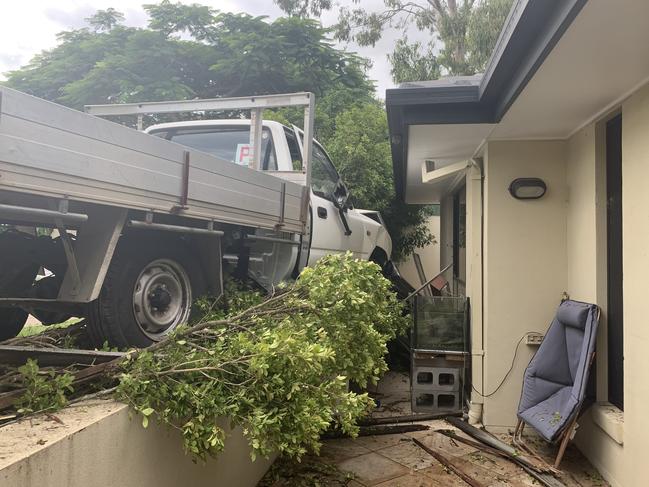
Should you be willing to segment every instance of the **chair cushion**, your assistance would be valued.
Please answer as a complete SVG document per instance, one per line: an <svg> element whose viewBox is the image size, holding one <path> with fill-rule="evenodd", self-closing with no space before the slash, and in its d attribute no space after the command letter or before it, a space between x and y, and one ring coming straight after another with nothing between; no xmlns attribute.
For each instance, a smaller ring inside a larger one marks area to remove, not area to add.
<svg viewBox="0 0 649 487"><path fill-rule="evenodd" d="M554 441L559 435L563 429L567 426L566 421L574 417L574 412L578 402L571 393L572 388L566 386L559 389L543 401L519 413L519 418L529 424L543 437L549 441Z"/></svg>
<svg viewBox="0 0 649 487"><path fill-rule="evenodd" d="M595 305L568 300L561 304L538 350L525 371L521 396L518 409L518 417L526 423L535 428L539 434L549 441L555 441L573 418L577 415L585 397L589 366L594 349L597 329L598 310Z"/></svg>
<svg viewBox="0 0 649 487"><path fill-rule="evenodd" d="M583 330L586 324L589 308L581 303L570 301L565 301L558 309L556 316L557 319L566 326L574 327Z"/></svg>

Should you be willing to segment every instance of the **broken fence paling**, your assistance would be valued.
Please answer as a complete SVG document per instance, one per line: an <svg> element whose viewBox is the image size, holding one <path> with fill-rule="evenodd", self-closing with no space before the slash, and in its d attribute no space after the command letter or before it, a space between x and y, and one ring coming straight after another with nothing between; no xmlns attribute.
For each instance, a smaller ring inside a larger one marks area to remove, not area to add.
<svg viewBox="0 0 649 487"><path fill-rule="evenodd" d="M430 429L431 426L419 424L393 424L391 425L386 425L364 426L360 425L358 436L360 437L369 436L376 436L383 435L400 434L419 431L425 431ZM333 439L344 438L348 436L340 431L328 431L323 433L321 437L323 439Z"/></svg>
<svg viewBox="0 0 649 487"><path fill-rule="evenodd" d="M385 417L371 418L359 421L358 426L367 426L384 425L425 421L439 419L444 419L450 416L461 416L463 413L456 413L452 414L446 413L423 413L419 414L415 414L399 416Z"/></svg>
<svg viewBox="0 0 649 487"><path fill-rule="evenodd" d="M459 442L478 449L484 452L510 460L511 460L511 456L506 453L497 449L475 441L467 439L456 434L454 430L436 430L436 432L445 436L449 438L454 441Z"/></svg>
<svg viewBox="0 0 649 487"><path fill-rule="evenodd" d="M442 454L428 447L420 441L414 438L411 440L418 446L432 456L447 468L454 472L455 474L472 487L485 487L484 485L466 473L457 466Z"/></svg>
<svg viewBox="0 0 649 487"><path fill-rule="evenodd" d="M122 359L125 354L121 354L120 356L107 361L78 370L72 373L73 379L72 385L77 386L86 383L95 379L100 375L104 374L109 367L117 364L118 361ZM0 395L0 411L12 407L22 396L25 392L25 388L21 388Z"/></svg>
<svg viewBox="0 0 649 487"><path fill-rule="evenodd" d="M110 361L123 356L124 352L112 352L92 350L64 349L57 349L28 346L22 346L0 345L0 364L22 365L29 359L37 360L39 366L64 366L76 364L85 365L93 365Z"/></svg>
<svg viewBox="0 0 649 487"><path fill-rule="evenodd" d="M500 451L508 458L519 465L530 475L547 487L565 487L565 485L553 475L556 471L549 466L540 463L520 454L516 449L485 432L457 418L450 417L445 420L468 435L489 447L489 450L494 449Z"/></svg>

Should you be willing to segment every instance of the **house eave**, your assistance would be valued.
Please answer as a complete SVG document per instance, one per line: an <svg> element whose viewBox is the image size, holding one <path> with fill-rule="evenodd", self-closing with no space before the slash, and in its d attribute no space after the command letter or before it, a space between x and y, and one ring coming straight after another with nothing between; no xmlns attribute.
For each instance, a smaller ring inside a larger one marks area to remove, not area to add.
<svg viewBox="0 0 649 487"><path fill-rule="evenodd" d="M393 167L397 197L405 199L407 160L407 135L409 125L430 124L489 124L498 123L521 92L588 0L516 0L511 9L484 75L480 78L455 85L440 83L436 86L421 87L414 84L386 90L386 106L392 150Z"/></svg>

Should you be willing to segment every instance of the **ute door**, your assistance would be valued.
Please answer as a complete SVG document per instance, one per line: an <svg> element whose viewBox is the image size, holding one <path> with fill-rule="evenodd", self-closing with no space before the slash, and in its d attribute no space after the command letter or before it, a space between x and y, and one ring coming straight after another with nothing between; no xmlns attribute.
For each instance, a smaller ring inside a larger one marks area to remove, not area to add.
<svg viewBox="0 0 649 487"><path fill-rule="evenodd" d="M358 257L362 256L365 228L363 220L356 217L355 212L345 208L346 195L347 191L331 161L322 147L314 142L313 147L311 177L311 202L312 228L311 249L308 264L312 264L321 257L328 254L351 251ZM340 211L341 206L346 209Z"/></svg>

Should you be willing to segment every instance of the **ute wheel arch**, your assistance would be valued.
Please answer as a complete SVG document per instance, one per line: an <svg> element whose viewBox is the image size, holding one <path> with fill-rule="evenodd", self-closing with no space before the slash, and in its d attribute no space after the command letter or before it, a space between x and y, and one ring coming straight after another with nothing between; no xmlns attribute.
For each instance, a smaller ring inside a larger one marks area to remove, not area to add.
<svg viewBox="0 0 649 487"><path fill-rule="evenodd" d="M380 247L375 247L369 258L369 260L378 264L382 269L389 260L388 254L385 250Z"/></svg>
<svg viewBox="0 0 649 487"><path fill-rule="evenodd" d="M0 308L0 341L2 341L15 337L20 333L28 319L28 313L20 308Z"/></svg>

